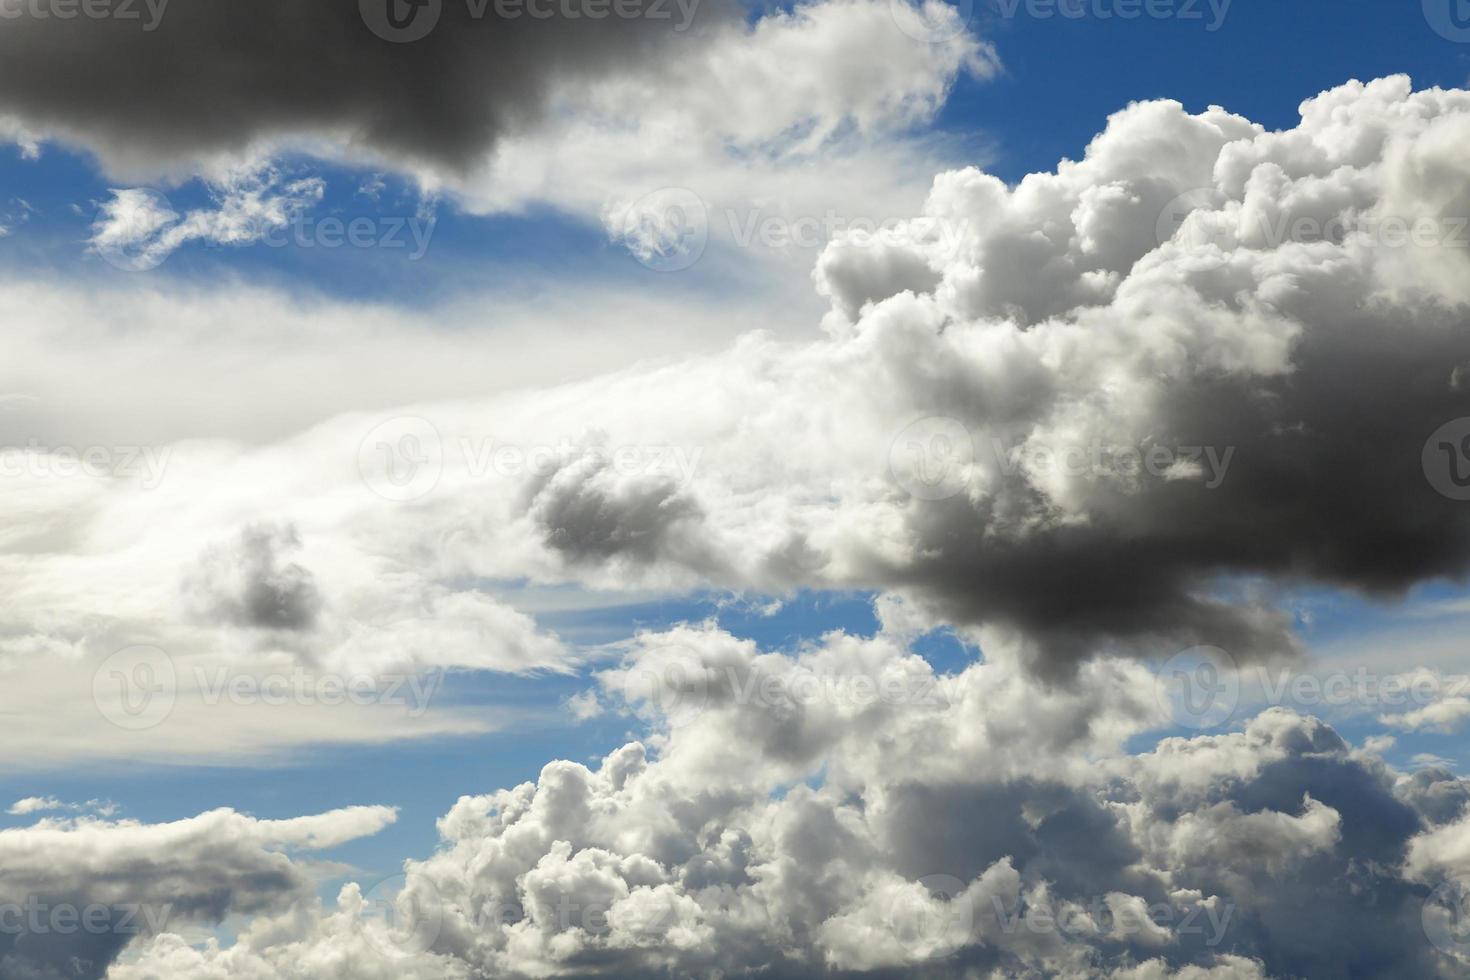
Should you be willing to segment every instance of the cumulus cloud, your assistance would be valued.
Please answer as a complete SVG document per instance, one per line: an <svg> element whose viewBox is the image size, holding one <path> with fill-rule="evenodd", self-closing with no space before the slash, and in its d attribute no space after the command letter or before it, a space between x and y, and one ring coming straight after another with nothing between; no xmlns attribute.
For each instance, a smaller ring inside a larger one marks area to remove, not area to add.
<svg viewBox="0 0 1470 980"><path fill-rule="evenodd" d="M1406 78L1343 86L1306 102L1299 127L1276 134L1216 108L1194 116L1173 102L1140 103L1116 114L1081 159L1009 187L976 169L941 174L922 216L874 246L843 240L824 253L815 275L832 302L827 341L795 345L752 334L723 356L613 376L566 394L422 410L450 447L494 428L546 445L596 425L599 446L703 449L698 469L677 482L585 462L525 477L497 501L450 452L435 492L443 519L479 527L449 558L486 576L533 573L594 583L698 581L769 591L804 585L898 589L922 601L940 618L1017 630L1038 669L1058 675L1100 649L1162 654L1204 641L1246 658L1291 655L1298 649L1288 619L1249 580L1311 581L1382 596L1465 571L1470 545L1466 510L1436 487L1422 455L1427 439L1464 410L1454 368L1470 360L1462 287L1470 243L1457 243L1459 201L1423 191L1415 173L1460 166L1444 149L1470 116L1470 94L1412 90ZM1441 230L1442 238L1393 237L1394 224ZM1349 377L1363 397L1340 397Z"/></svg>
<svg viewBox="0 0 1470 980"><path fill-rule="evenodd" d="M393 930L366 915L357 886L344 888L335 908L258 922L234 945L191 949L168 935L141 941L113 977L375 976L392 967L409 976L633 976L659 972L809 976L885 970L881 975L1232 978L1337 975L1368 959L1394 975L1451 976L1458 967L1419 928L1431 867L1459 867L1463 825L1447 810L1422 810L1433 777L1403 777L1317 720L1277 707L1237 731L1171 739L1137 753L1127 743L1160 721L1152 674L1130 661L1101 658L1076 687L1048 685L1027 674L1020 655L991 638L992 659L938 675L896 633L832 634L797 651L777 654L706 625L640 636L621 663L598 676L604 698L648 723L648 734L589 766L563 760L548 764L535 782L462 799L439 821L440 849L405 866ZM1318 941L1328 923L1344 929L1335 944ZM1462 794L1465 781L1441 775Z"/></svg>

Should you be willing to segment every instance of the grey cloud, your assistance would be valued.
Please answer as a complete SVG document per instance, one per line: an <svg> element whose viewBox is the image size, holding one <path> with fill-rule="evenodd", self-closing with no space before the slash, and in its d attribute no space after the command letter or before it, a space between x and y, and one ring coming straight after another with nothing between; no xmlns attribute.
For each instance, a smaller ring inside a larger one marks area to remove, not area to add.
<svg viewBox="0 0 1470 980"><path fill-rule="evenodd" d="M636 5L644 17L566 17L563 4L545 4L552 17L534 18L523 4L518 17L497 17L494 2L479 17L465 0L398 6L424 19L441 10L434 30L412 43L390 43L369 30L363 11L378 19L389 0L330 0L307 4L276 0L240 4L215 0L177 0L166 5L153 30L143 30L150 18L8 18L0 32L0 112L37 131L59 134L95 149L116 169L132 173L174 168L211 155L244 151L257 142L285 138L326 139L357 150L446 171L466 171L503 135L538 119L557 87L581 85L658 58L663 46L692 42L702 26L722 18L719 0L696 3L694 26L687 25L679 4L646 1Z"/></svg>
<svg viewBox="0 0 1470 980"><path fill-rule="evenodd" d="M1268 976L1450 977L1457 963L1431 945L1418 921L1431 883L1413 876L1404 856L1414 847L1425 865L1461 860L1456 842L1434 836L1409 800L1428 779L1405 779L1373 755L1356 751L1326 723L1282 709L1267 710L1238 731L1168 740L1134 755L1121 744L1153 723L1141 709L1154 679L1137 665L1119 661L1093 667L1082 692L1043 684L999 658L945 678L947 703L874 712L822 701L799 706L720 697L693 719L661 735L659 750L632 742L593 767L554 761L532 783L460 800L439 824L443 844L433 856L406 866L412 892L444 912L443 928L416 959L393 962L409 975L538 976L733 975L956 978L977 975L1260 980ZM709 627L644 638L644 649L602 680L609 693L636 696L628 685L676 640L694 662L738 664L755 674L821 668L843 673L903 662L905 651L892 637L857 638L834 634L797 655L772 654ZM298 974L294 966L310 949L346 949L351 923L324 919L313 934L239 953L199 956L179 978ZM828 736L804 761L746 734L793 711L820 721ZM1150 926L1123 917L1145 908L1172 912ZM120 980L142 978L155 949L143 947L138 970L118 972ZM1082 735L1063 735L1078 712L1095 720ZM361 965L386 962L363 946Z"/></svg>
<svg viewBox="0 0 1470 980"><path fill-rule="evenodd" d="M394 820L393 810L381 807L361 807L281 821L261 821L223 808L178 822L152 825L90 820L43 822L33 827L0 831L0 977L99 980L127 944L192 924L217 924L231 914L251 916L280 911L310 897L313 878L286 851L317 848L377 831Z"/></svg>
<svg viewBox="0 0 1470 980"><path fill-rule="evenodd" d="M285 557L300 547L300 539L293 525L256 524L244 529L235 543L208 547L184 582L185 595L196 615L211 623L252 629L302 631L312 629L322 608L322 599L311 571Z"/></svg>

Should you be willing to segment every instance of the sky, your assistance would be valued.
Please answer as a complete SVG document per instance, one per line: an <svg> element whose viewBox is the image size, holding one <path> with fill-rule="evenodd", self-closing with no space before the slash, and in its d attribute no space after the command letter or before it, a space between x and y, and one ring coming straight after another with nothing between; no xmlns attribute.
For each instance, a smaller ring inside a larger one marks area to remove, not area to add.
<svg viewBox="0 0 1470 980"><path fill-rule="evenodd" d="M0 705L11 739L0 774L0 979L769 975L1177 978L1463 976L1470 859L1466 629L1470 623L1470 10L1459 0L1264 3L1247 0L822 0L765 6L726 0L595 0L227 5L29 0L0 8L0 375ZM6 918L37 907L100 911L96 929Z"/></svg>

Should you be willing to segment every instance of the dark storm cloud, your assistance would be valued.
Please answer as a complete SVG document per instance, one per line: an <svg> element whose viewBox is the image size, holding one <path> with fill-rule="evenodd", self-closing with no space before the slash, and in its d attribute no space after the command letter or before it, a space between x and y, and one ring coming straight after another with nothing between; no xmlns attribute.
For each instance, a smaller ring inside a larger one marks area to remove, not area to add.
<svg viewBox="0 0 1470 980"><path fill-rule="evenodd" d="M468 0L431 0L425 5L396 0L250 0L171 0L158 10L136 3L137 18L29 16L0 20L0 112L36 130L59 134L97 150L117 170L145 172L214 153L240 151L256 140L296 136L330 138L394 159L457 172L467 168L503 134L537 119L556 85L579 85L655 59L666 45L695 43L700 27L718 18L721 0L622 0L617 4L547 2L470 4ZM387 41L368 27L370 20L391 37L390 6L409 37L434 24L425 36L408 42Z"/></svg>
<svg viewBox="0 0 1470 980"><path fill-rule="evenodd" d="M1302 308L1306 330L1291 357L1291 373L1272 377L1202 376L1167 385L1154 410L1154 440L1161 446L1208 446L1231 450L1229 469L1215 488L1200 481L1145 480L1138 492L1089 491L1087 523L1046 522L1047 502L1028 486L1007 487L1007 497L978 506L962 496L913 507L908 520L924 558L913 566L884 572L906 586L919 586L956 619L1010 624L1036 639L1043 667L1065 665L1096 649L1143 648L1162 653L1205 642L1244 656L1289 653L1295 649L1289 617L1221 584L1233 577L1270 576L1283 583L1313 581L1381 598L1396 598L1421 581L1463 576L1470 563L1470 507L1437 491L1426 475L1421 453L1428 437L1447 421L1470 414L1470 397L1451 383L1454 366L1470 360L1470 321L1455 313L1394 310L1378 315L1343 313L1342 320L1324 321L1320 313ZM1028 510L1037 520L1025 527L1005 519L1003 508Z"/></svg>

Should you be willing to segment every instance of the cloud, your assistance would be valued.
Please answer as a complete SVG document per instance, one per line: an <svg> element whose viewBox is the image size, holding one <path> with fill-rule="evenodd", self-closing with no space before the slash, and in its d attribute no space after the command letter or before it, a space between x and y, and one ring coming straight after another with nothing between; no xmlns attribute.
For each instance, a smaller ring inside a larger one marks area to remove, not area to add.
<svg viewBox="0 0 1470 980"><path fill-rule="evenodd" d="M183 586L194 612L207 621L249 629L299 631L312 629L321 610L322 601L311 571L283 557L301 546L294 526L253 525L244 529L232 546L215 545L207 548Z"/></svg>
<svg viewBox="0 0 1470 980"><path fill-rule="evenodd" d="M97 662L128 643L150 642L190 659L245 623L307 624L319 598L315 631L274 630L287 652L341 669L388 669L390 643L350 644L355 622L377 629L456 609L456 642L434 644L417 628L408 665L525 671L577 660L493 594L497 582L662 593L709 587L778 594L794 588L877 589L905 594L926 622L984 626L1041 674L1064 679L1099 652L1147 658L1208 642L1244 659L1296 653L1289 617L1266 598L1270 582L1311 582L1383 596L1464 572L1470 553L1470 512L1438 488L1425 442L1464 410L1454 367L1470 361L1461 271L1470 254L1447 239L1419 245L1382 232L1392 217L1452 230L1460 201L1424 190L1415 173L1460 166L1445 140L1470 120L1470 94L1412 90L1406 78L1339 87L1305 103L1298 128L1274 134L1215 109L1193 116L1172 102L1141 103L1116 114L1082 159L1009 188L975 169L941 174L915 229L896 228L875 259L902 253L934 271L928 292L842 296L852 242L828 250L817 270L833 301L823 339L798 341L752 332L721 353L644 365L562 386L334 416L275 443L191 440L168 445L164 479L61 477L43 446L7 498L8 528L35 557L0 569L19 599L6 609L0 651L16 660L47 651ZM303 551L285 560L278 548L200 553L260 522L297 527ZM206 621L179 635L179 580L201 581ZM1035 260L997 279L991 266L1025 242ZM382 482L407 467L425 479L402 488ZM1300 217L1353 234L1305 235ZM864 272L853 281L907 283ZM1342 399L1347 377L1363 397Z"/></svg>
<svg viewBox="0 0 1470 980"><path fill-rule="evenodd" d="M249 9L162 3L136 7L137 17L26 17L9 21L0 37L0 110L27 127L89 146L119 172L157 171L216 156L247 153L260 144L285 139L337 142L367 154L453 172L467 167L504 136L538 120L559 87L592 83L659 59L679 44L697 44L700 33L734 14L717 2L633 5L638 16L582 16L581 7L521 5L514 16L499 16L506 6L444 2L412 10L408 33L425 35L409 42L388 23L388 6L342 0L304 10L284 0L268 0ZM80 68L65 81L50 78L41 68L60 60Z"/></svg>
<svg viewBox="0 0 1470 980"><path fill-rule="evenodd" d="M114 189L111 200L104 202L93 225L89 248L108 262L127 271L147 271L160 265L169 255L190 240L220 245L239 246L251 244L282 228L321 200L326 185L318 178L289 179L267 166L236 168L209 181L216 207L192 210L181 217L161 194L143 188Z"/></svg>
<svg viewBox="0 0 1470 980"><path fill-rule="evenodd" d="M1466 782L1453 777L1403 776L1315 719L1274 707L1236 731L1166 739L1149 751L1129 748L1136 736L1160 724L1153 675L1129 660L1095 659L1075 685L1044 684L1028 674L1017 651L990 637L988 660L938 676L894 632L862 637L835 632L790 654L767 651L709 625L641 635L620 664L598 676L603 698L648 723L647 738L613 751L596 766L551 761L534 782L460 800L439 822L441 845L432 856L405 864L394 944L384 951L383 923L366 918L356 886L345 888L335 910L255 924L235 946L187 950L169 935L140 942L112 975L127 980L168 969L176 977L337 976L325 964L371 976L395 964L411 976L636 976L658 971L805 976L883 970L885 975L1236 978L1337 974L1368 960L1397 975L1452 976L1456 955L1426 940L1419 922L1435 869L1458 868L1462 823L1449 809L1419 809L1435 778L1464 794ZM1342 928L1338 943L1317 941L1327 927Z"/></svg>
<svg viewBox="0 0 1470 980"><path fill-rule="evenodd" d="M113 816L118 810L115 804L98 800L89 800L84 803L66 803L54 797L28 797L19 800L6 810L7 814L18 816L27 816L39 813L55 811L80 812L90 811L101 817L106 818Z"/></svg>
<svg viewBox="0 0 1470 980"><path fill-rule="evenodd" d="M380 831L396 819L396 811L386 807L351 807L313 816L263 821L224 808L176 822L150 825L127 821L110 822L89 818L43 821L33 827L0 831L0 908L5 909L6 925L0 933L0 972L7 976L101 978L121 950L138 937L163 933L191 923L217 924L232 913L250 916L283 910L308 898L314 885L307 869L290 857L290 852L324 849Z"/></svg>

